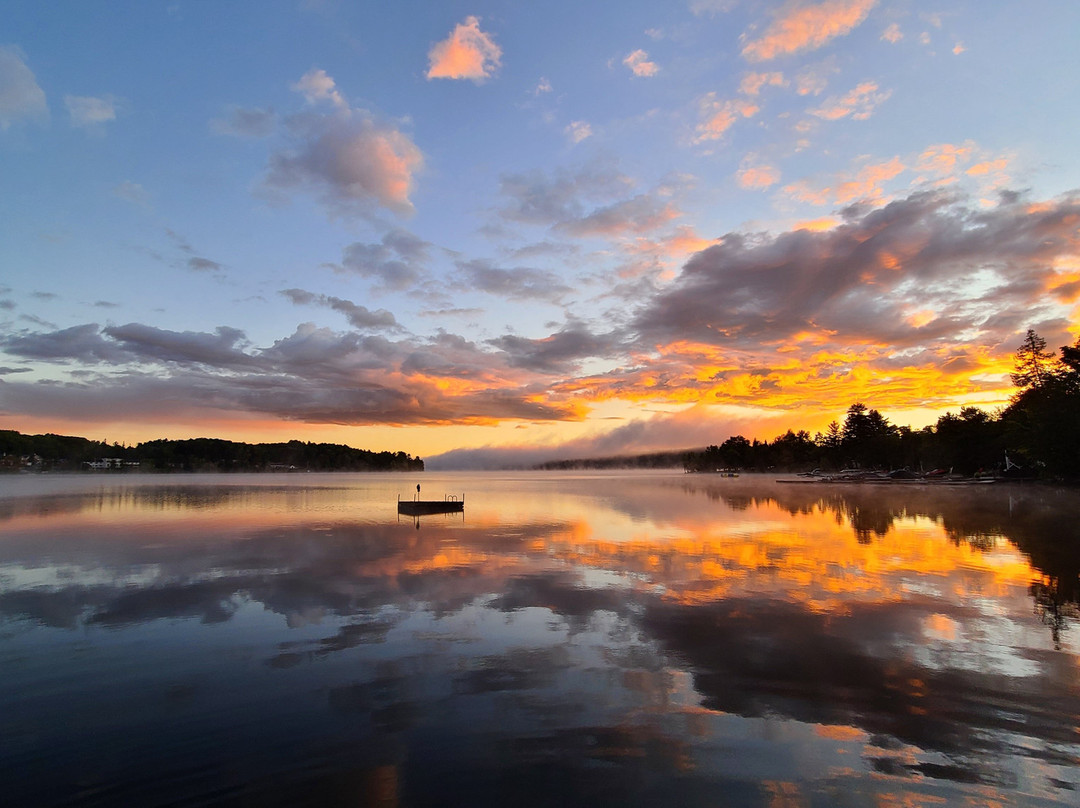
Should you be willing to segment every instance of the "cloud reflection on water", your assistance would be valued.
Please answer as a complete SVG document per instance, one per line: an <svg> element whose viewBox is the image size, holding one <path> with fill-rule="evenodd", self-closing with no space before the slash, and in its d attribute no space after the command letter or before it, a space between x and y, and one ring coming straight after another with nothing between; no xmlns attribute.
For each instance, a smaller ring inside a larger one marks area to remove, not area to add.
<svg viewBox="0 0 1080 808"><path fill-rule="evenodd" d="M228 485L140 486L0 500L0 611L11 643L51 628L62 632L40 639L78 672L80 642L118 666L134 664L143 687L185 694L189 722L206 730L218 726L206 703L242 693L275 724L289 725L320 767L340 773L340 761L317 740L330 731L370 763L394 767L396 787L422 805L445 776L476 794L554 795L537 784L544 772L613 804L668 793L697 805L719 781L748 804L838 787L882 795L895 788L947 795L935 783L1052 800L1078 781L1076 730L1080 708L1076 646L1067 615L1075 603L1079 514L1074 498L1043 489L956 491L791 486L674 476L491 481L489 496L471 495L465 520L398 521L384 513L400 477L360 491L344 476L340 484ZM58 702L81 715L80 686L69 681ZM273 757L251 716L251 758ZM442 761L420 774L413 760L434 743ZM186 678L159 664L179 652L190 656ZM313 711L301 717L272 696L285 691ZM122 650L151 638L141 663L132 663ZM263 789L265 773L253 773L241 787ZM747 772L732 772L724 758L733 756ZM21 670L9 651L0 664ZM239 657L258 667L233 669ZM1056 608L1050 628L1038 622Z"/></svg>

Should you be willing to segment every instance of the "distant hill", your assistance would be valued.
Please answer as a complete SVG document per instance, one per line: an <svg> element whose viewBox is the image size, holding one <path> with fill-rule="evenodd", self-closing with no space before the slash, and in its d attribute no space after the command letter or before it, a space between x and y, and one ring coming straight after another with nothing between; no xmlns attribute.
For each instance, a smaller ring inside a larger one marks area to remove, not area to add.
<svg viewBox="0 0 1080 808"><path fill-rule="evenodd" d="M94 441L81 437L50 434L27 435L11 430L0 430L0 470L86 470L93 469L190 472L196 471L246 472L298 471L424 471L424 461L403 452L373 452L339 444L303 442L295 440L283 443L252 444L209 438L182 440L154 440L131 446Z"/></svg>

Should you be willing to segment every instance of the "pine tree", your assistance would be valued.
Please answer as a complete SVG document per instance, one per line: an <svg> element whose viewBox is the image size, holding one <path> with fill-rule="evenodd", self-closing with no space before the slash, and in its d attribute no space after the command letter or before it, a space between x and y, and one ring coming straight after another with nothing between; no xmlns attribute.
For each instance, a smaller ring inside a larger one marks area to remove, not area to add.
<svg viewBox="0 0 1080 808"><path fill-rule="evenodd" d="M1055 355L1046 351L1046 341L1032 329L1028 329L1025 339L1015 354L1014 361L1015 371L1009 375L1014 385L1022 389L1042 387L1053 376L1052 363Z"/></svg>

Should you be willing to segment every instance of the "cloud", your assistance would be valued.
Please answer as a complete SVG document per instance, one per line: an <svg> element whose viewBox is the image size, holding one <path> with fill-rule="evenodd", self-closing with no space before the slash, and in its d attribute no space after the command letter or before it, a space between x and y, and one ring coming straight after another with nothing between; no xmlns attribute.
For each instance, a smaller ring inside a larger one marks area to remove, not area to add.
<svg viewBox="0 0 1080 808"><path fill-rule="evenodd" d="M894 44L902 40L903 38L903 34L898 24L894 22L889 25L882 34L880 38L882 40Z"/></svg>
<svg viewBox="0 0 1080 808"><path fill-rule="evenodd" d="M241 330L224 326L209 332L172 331L138 323L101 328L96 323L0 335L0 364L16 367L29 360L41 382L0 382L0 408L11 414L32 413L115 421L119 414L250 417L256 415L317 423L356 424L426 424L581 419L590 403L618 400L628 413L647 413L651 402L714 413L718 419L751 411L835 413L860 398L880 408L947 408L964 395L1002 402L1008 395L1012 351L1031 324L1064 345L1077 288L1075 257L1080 251L1080 197L1031 202L1014 192L1002 193L992 208L956 193L921 191L883 205L860 202L841 209L827 227L776 233L731 232L690 256L675 275L662 283L636 282L637 297L619 296L618 308L589 322L571 320L543 334L506 334L480 344L444 331L425 339L406 334L389 312L372 310L348 300L297 288L282 292L293 303L338 312L350 322L344 332L306 323L266 347L252 345ZM450 283L519 299L558 300L562 279L547 270L459 261ZM645 446L653 433L672 443L690 423L653 416L592 447ZM400 231L383 238L387 260L421 257L427 247ZM898 160L864 166L866 180L897 170ZM662 241L630 240L634 249L662 250ZM687 250L703 244L683 227Z"/></svg>
<svg viewBox="0 0 1080 808"><path fill-rule="evenodd" d="M804 179L783 187L784 192L798 201L818 205L836 204L841 205L858 200L883 201L885 194L883 183L896 177L907 169L899 157L894 157L889 160L878 163L870 163L862 166L855 173L841 172L827 182L816 182Z"/></svg>
<svg viewBox="0 0 1080 808"><path fill-rule="evenodd" d="M427 79L467 79L479 84L492 77L501 65L502 50L495 42L491 35L480 30L480 20L475 16L468 16L463 23L458 24L448 38L435 44L428 53L429 69L426 75Z"/></svg>
<svg viewBox="0 0 1080 808"><path fill-rule="evenodd" d="M608 165L596 164L573 171L558 168L550 177L541 172L503 175L500 179L500 192L509 202L499 211L502 217L518 223L551 226L574 221L584 216L587 204L596 201L610 201L622 197L633 184L629 178Z"/></svg>
<svg viewBox="0 0 1080 808"><path fill-rule="evenodd" d="M753 62L770 60L777 57L820 48L832 39L848 33L866 19L877 0L828 0L818 4L795 3L785 5L776 12L773 20L761 37L747 41L743 46L742 55L748 60Z"/></svg>
<svg viewBox="0 0 1080 808"><path fill-rule="evenodd" d="M24 54L16 46L0 46L0 131L7 130L14 124L27 120L41 123L48 119L48 110L45 93L38 84L35 76L26 63Z"/></svg>
<svg viewBox="0 0 1080 808"><path fill-rule="evenodd" d="M752 190L759 190L766 189L780 181L780 170L774 166L762 164L751 163L742 165L736 175L737 181L741 188Z"/></svg>
<svg viewBox="0 0 1080 808"><path fill-rule="evenodd" d="M277 123L277 117L273 109L251 108L233 106L228 109L227 117L214 119L210 123L211 130L218 134L244 138L258 138L265 137L273 133Z"/></svg>
<svg viewBox="0 0 1080 808"><path fill-rule="evenodd" d="M785 87L787 84L782 72L776 71L770 72L749 72L744 75L740 85L740 92L749 96L757 96L763 87L768 86Z"/></svg>
<svg viewBox="0 0 1080 808"><path fill-rule="evenodd" d="M66 95L63 100L69 113L72 126L83 128L93 128L116 119L118 100L112 96L96 97L89 97Z"/></svg>
<svg viewBox="0 0 1080 808"><path fill-rule="evenodd" d="M584 121L572 121L564 130L571 141L576 144L579 143L592 136L593 133L590 124Z"/></svg>
<svg viewBox="0 0 1080 808"><path fill-rule="evenodd" d="M149 204L150 199L149 195L143 187L138 183L130 181L125 181L113 187L112 191L113 195L119 198L132 203L145 206Z"/></svg>
<svg viewBox="0 0 1080 808"><path fill-rule="evenodd" d="M291 85L291 89L304 95L307 103L313 105L325 101L340 109L348 109L348 105L344 97L337 88L334 79L327 74L324 69L312 69L303 75L301 79Z"/></svg>
<svg viewBox="0 0 1080 808"><path fill-rule="evenodd" d="M539 339L530 339L514 335L506 335L487 342L505 352L512 367L523 368L540 373L567 376L579 371L581 363L588 359L610 357L617 345L614 335L594 335L582 323L571 323L566 328L547 337Z"/></svg>
<svg viewBox="0 0 1080 808"><path fill-rule="evenodd" d="M844 223L822 233L802 230L759 239L727 233L721 243L690 258L678 279L643 307L634 321L644 344L657 345L671 340L760 352L762 345L794 344L815 334L826 343L876 345L886 354L917 345L932 346L947 335L954 346L961 333L975 345L993 344L1009 335L989 322L1012 308L1029 306L1028 318L1048 305L1044 292L1062 277L1050 267L1054 256L1072 254L1080 244L1072 218L1080 212L1080 200L1067 198L1042 210L1030 211L1022 205L1001 205L991 211L973 210L956 197L923 191L879 208L849 208ZM912 324L901 317L917 291L920 311L932 308L937 317Z"/></svg>
<svg viewBox="0 0 1080 808"><path fill-rule="evenodd" d="M506 269L494 266L490 261L479 259L458 262L457 266L461 277L456 284L457 288L463 291L479 291L507 299L520 300L541 300L553 302L572 291L556 273L550 271L524 267Z"/></svg>
<svg viewBox="0 0 1080 808"><path fill-rule="evenodd" d="M394 331L402 330L393 314L383 309L372 311L363 306L341 298L319 294L293 288L284 290L280 293L298 305L317 305L326 307L344 314L350 325L359 330L378 330Z"/></svg>
<svg viewBox="0 0 1080 808"><path fill-rule="evenodd" d="M696 128L697 135L693 142L697 144L720 139L728 129L741 119L754 116L761 109L756 103L742 98L722 101L718 99L715 92L710 92L700 99L698 104L700 121Z"/></svg>
<svg viewBox="0 0 1080 808"><path fill-rule="evenodd" d="M800 96L813 95L819 95L828 87L829 76L839 72L839 70L832 59L828 59L820 63L805 67L796 74L795 79L796 91Z"/></svg>
<svg viewBox="0 0 1080 808"><path fill-rule="evenodd" d="M654 231L682 215L671 201L653 194L642 194L597 209L582 217L560 223L555 229L577 237L601 236L610 238L628 234L642 234Z"/></svg>
<svg viewBox="0 0 1080 808"><path fill-rule="evenodd" d="M188 259L187 264L188 268L197 271L212 271L210 272L220 271L224 269L223 265L218 262L202 257L194 256Z"/></svg>
<svg viewBox="0 0 1080 808"><path fill-rule="evenodd" d="M622 60L624 65L628 67L635 76L640 77L653 77L659 72L659 68L655 63L648 60L648 54L644 50L638 49L631 53Z"/></svg>
<svg viewBox="0 0 1080 808"><path fill-rule="evenodd" d="M916 170L933 175L946 176L951 176L955 174L960 166L970 161L976 152L975 144L970 140L961 145L945 143L929 146L919 155L915 166Z"/></svg>
<svg viewBox="0 0 1080 808"><path fill-rule="evenodd" d="M423 155L409 137L390 124L378 121L366 110L339 108L337 90L331 90L332 80L321 81L322 71L316 71L317 77L309 73L301 84L309 99L331 98L336 111L329 114L314 113L295 116L288 121L293 141L292 148L272 154L265 184L268 190L285 191L307 190L314 193L333 214L370 214L377 204L400 214L412 213L413 208L409 196L413 189L415 175L423 167Z"/></svg>
<svg viewBox="0 0 1080 808"><path fill-rule="evenodd" d="M352 243L344 249L341 265L334 268L340 272L376 279L381 287L390 290L402 290L417 286L427 278L426 265L428 261L431 244L404 230L394 229L384 235L380 243L374 244Z"/></svg>
<svg viewBox="0 0 1080 808"><path fill-rule="evenodd" d="M76 360L88 363L123 361L124 353L115 343L102 339L99 327L95 322L46 333L25 333L0 337L0 348L10 355L31 359L58 360Z"/></svg>
<svg viewBox="0 0 1080 808"><path fill-rule="evenodd" d="M712 16L730 12L737 4L739 0L692 0L690 7L691 13L697 16Z"/></svg>
<svg viewBox="0 0 1080 808"><path fill-rule="evenodd" d="M213 334L202 332L176 332L136 323L102 329L101 334L113 340L134 359L171 363L205 365L222 369L235 370L253 366L255 361L241 350L246 343L244 332L237 329L223 326L216 329Z"/></svg>
<svg viewBox="0 0 1080 808"><path fill-rule="evenodd" d="M584 415L580 404L557 401L544 387L507 363L505 352L486 350L461 338L444 334L424 342L336 332L306 323L264 350L248 346L240 331L223 327L212 333L172 332L138 324L105 329L90 324L52 333L12 335L0 339L0 347L9 354L64 364L76 362L107 368L81 372L80 381L0 384L0 408L9 411L109 421L133 415L158 420L170 417L199 417L198 412L241 415L256 413L294 421L347 424L398 424L493 423L503 420L577 420ZM349 302L312 294L317 303L356 313ZM291 289L300 300L310 293Z"/></svg>
<svg viewBox="0 0 1080 808"><path fill-rule="evenodd" d="M881 91L876 83L868 81L859 84L845 95L830 97L821 107L810 110L810 114L825 120L833 121L849 116L854 120L864 120L870 117L876 107L891 96L891 91Z"/></svg>
<svg viewBox="0 0 1080 808"><path fill-rule="evenodd" d="M549 80L545 77L541 77L536 87L534 88L533 95L537 96L544 94L553 92L553 88Z"/></svg>

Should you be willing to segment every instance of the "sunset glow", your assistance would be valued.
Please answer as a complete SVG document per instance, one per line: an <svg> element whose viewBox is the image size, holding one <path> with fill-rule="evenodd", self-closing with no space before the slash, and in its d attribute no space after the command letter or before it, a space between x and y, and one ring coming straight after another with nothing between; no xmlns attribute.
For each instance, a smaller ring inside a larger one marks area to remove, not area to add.
<svg viewBox="0 0 1080 808"><path fill-rule="evenodd" d="M1076 151L1080 7L999 8L955 0L925 12L888 0L586 4L372 7L334 2L205 4L142 4L129 8L15 1L7 6L0 48L0 159L5 167L0 231L0 428L126 442L203 436L252 441L311 440L434 457L457 451L498 452L502 463L701 447L737 434L768 440L789 428L819 431L859 400L901 425L922 426L967 404L992 410L1009 402L1013 354L1031 327L1055 350L1080 338L1080 166Z"/></svg>

